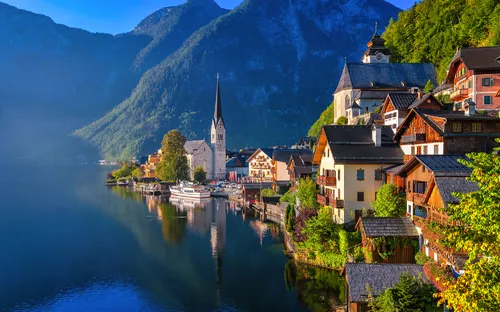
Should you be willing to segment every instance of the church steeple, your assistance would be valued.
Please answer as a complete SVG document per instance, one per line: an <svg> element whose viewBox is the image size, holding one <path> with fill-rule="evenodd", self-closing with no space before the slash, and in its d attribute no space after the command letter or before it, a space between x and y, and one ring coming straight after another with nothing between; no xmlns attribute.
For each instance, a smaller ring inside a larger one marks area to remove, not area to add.
<svg viewBox="0 0 500 312"><path fill-rule="evenodd" d="M391 54L389 49L385 45L385 40L381 36L378 31L378 24L376 21L375 26L375 30L373 35L371 39L367 45L368 49L364 53L362 59L363 63L389 63L389 59Z"/></svg>
<svg viewBox="0 0 500 312"><path fill-rule="evenodd" d="M218 124L219 120L221 120L223 124L222 111L221 101L220 92L220 78L218 73L217 75L216 95L215 107L214 114L214 120L215 124Z"/></svg>

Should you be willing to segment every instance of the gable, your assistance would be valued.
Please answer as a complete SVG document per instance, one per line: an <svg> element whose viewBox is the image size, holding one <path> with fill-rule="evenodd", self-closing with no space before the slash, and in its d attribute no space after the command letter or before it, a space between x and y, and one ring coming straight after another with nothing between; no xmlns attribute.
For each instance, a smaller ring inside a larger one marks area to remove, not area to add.
<svg viewBox="0 0 500 312"><path fill-rule="evenodd" d="M412 135L421 134L425 135L421 135L420 139L425 142L439 142L443 141L442 135L435 130L439 128L439 124L443 124L443 121L438 119L435 120L436 124L432 119L427 120L420 115L416 113L416 111L412 109L405 119L398 128L396 133L394 136L394 140L401 144L414 144L411 142L405 142L403 137Z"/></svg>
<svg viewBox="0 0 500 312"><path fill-rule="evenodd" d="M388 112L395 110L395 108L391 100L390 101L390 97L387 97L382 106L381 113L381 115L383 115Z"/></svg>
<svg viewBox="0 0 500 312"><path fill-rule="evenodd" d="M327 144L328 144L326 135L325 131L323 127L318 138L317 144L315 149L314 152L313 160L313 164L319 165L321 161L321 159Z"/></svg>

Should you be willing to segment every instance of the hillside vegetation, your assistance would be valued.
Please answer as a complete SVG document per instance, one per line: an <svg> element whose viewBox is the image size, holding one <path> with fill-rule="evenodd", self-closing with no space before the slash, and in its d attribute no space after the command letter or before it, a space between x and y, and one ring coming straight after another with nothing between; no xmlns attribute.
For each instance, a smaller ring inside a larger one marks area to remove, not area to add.
<svg viewBox="0 0 500 312"><path fill-rule="evenodd" d="M321 131L321 129L324 125L333 124L334 122L334 103L332 102L322 113L319 118L311 127L308 132L308 136L314 137L318 137Z"/></svg>
<svg viewBox="0 0 500 312"><path fill-rule="evenodd" d="M436 65L438 73L438 80L442 80L445 76L448 65L457 48L472 46L491 46L500 44L500 1L496 0L424 0L408 10L400 12L397 21L391 20L383 36L386 41L386 46L392 51L391 62L430 62Z"/></svg>

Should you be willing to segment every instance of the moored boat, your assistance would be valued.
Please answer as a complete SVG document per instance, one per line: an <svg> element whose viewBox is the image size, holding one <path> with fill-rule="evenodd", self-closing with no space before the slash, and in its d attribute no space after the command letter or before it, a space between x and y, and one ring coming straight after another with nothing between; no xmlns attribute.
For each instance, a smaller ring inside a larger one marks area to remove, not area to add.
<svg viewBox="0 0 500 312"><path fill-rule="evenodd" d="M169 187L172 196L176 196L190 198L198 199L205 198L210 198L210 192L205 190L206 189L202 186L198 186L188 182L181 182L177 185Z"/></svg>

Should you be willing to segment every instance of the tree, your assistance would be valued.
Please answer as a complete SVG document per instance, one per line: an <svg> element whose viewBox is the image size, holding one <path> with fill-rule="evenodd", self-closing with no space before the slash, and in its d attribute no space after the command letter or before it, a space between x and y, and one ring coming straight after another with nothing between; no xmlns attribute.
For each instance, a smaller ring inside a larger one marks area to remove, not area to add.
<svg viewBox="0 0 500 312"><path fill-rule="evenodd" d="M308 136L313 137L318 137L320 133L322 128L324 125L333 124L334 122L334 102L332 102L322 113L317 121L313 124L308 132Z"/></svg>
<svg viewBox="0 0 500 312"><path fill-rule="evenodd" d="M400 276L400 280L392 287L388 288L378 296L374 298L370 296L369 308L373 311L383 312L406 311L437 312L442 311L442 308L438 307L437 301L434 297L434 295L437 291L433 285L423 280L419 277L412 276L407 273L405 273Z"/></svg>
<svg viewBox="0 0 500 312"><path fill-rule="evenodd" d="M206 173L202 166L199 166L194 169L194 180L197 182L201 183L205 181L206 181Z"/></svg>
<svg viewBox="0 0 500 312"><path fill-rule="evenodd" d="M425 86L424 85L424 90L423 90L426 94L433 91L435 87L431 80L428 80Z"/></svg>
<svg viewBox="0 0 500 312"><path fill-rule="evenodd" d="M263 197L273 197L277 196L277 193L273 190L269 188L265 188L261 190L261 194L259 194Z"/></svg>
<svg viewBox="0 0 500 312"><path fill-rule="evenodd" d="M302 232L306 236L308 241L314 245L321 245L337 238L339 230L340 225L334 224L332 217L331 207L325 206L320 209L317 216L313 217L306 221L306 225Z"/></svg>
<svg viewBox="0 0 500 312"><path fill-rule="evenodd" d="M300 180L297 192L297 198L299 199L301 207L314 208L318 207L317 200L317 196L318 192L316 187L316 183L309 177L305 179L300 179Z"/></svg>
<svg viewBox="0 0 500 312"><path fill-rule="evenodd" d="M374 211L375 216L380 217L399 217L405 214L406 208L406 201L405 194L399 191L398 187L393 184L384 184L379 189L377 193L376 200L372 204Z"/></svg>
<svg viewBox="0 0 500 312"><path fill-rule="evenodd" d="M459 161L473 169L469 181L477 183L478 190L467 194L454 193L460 200L459 204L449 206L446 212L455 226L438 225L438 230L443 233L443 238L439 241L447 247L467 252L469 257L464 267L464 274L459 277L455 283L448 283L447 288L439 294L442 302L446 303L457 311L496 311L500 305L500 170L500 155L493 153L473 153L467 154L471 161Z"/></svg>
<svg viewBox="0 0 500 312"><path fill-rule="evenodd" d="M168 181L187 180L189 175L189 169L187 159L185 155L184 145L186 142L186 138L177 130L170 130L164 137L162 141L162 148L163 155L162 159L158 164L156 170L156 174L162 181Z"/></svg>
<svg viewBox="0 0 500 312"><path fill-rule="evenodd" d="M135 164L126 162L123 162L121 168L113 171L112 174L112 176L116 179L126 178L131 177L133 172L136 168Z"/></svg>
<svg viewBox="0 0 500 312"><path fill-rule="evenodd" d="M131 173L132 177L137 178L142 178L144 174L140 168L138 167L136 167Z"/></svg>
<svg viewBox="0 0 500 312"><path fill-rule="evenodd" d="M348 124L348 120L347 117L343 116L340 116L337 120L335 124L338 125L346 125Z"/></svg>

